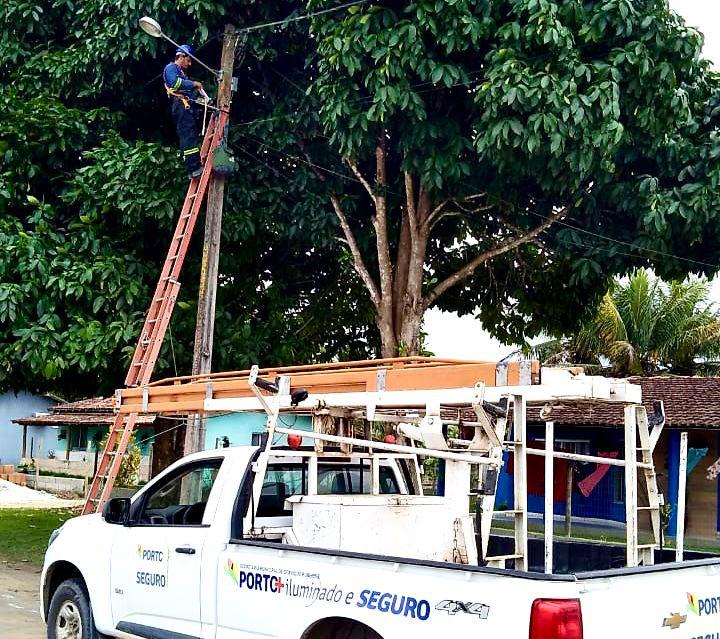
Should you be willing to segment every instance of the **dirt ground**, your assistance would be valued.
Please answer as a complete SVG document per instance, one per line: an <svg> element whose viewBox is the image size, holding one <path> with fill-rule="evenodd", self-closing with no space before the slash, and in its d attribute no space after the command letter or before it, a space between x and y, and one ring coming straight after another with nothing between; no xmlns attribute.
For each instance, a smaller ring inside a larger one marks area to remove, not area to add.
<svg viewBox="0 0 720 639"><path fill-rule="evenodd" d="M40 569L22 565L0 562L0 637L11 639L42 639L46 636L45 627L40 616L39 608L40 604L38 589L38 585L40 578Z"/></svg>

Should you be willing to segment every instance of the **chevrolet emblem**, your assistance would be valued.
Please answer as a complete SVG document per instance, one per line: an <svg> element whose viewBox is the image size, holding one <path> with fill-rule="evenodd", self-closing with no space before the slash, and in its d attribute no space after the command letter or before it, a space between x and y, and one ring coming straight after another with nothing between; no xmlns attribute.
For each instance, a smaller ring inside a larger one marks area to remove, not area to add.
<svg viewBox="0 0 720 639"><path fill-rule="evenodd" d="M663 623L663 627L669 627L674 630L679 628L683 624L687 621L687 616L680 615L679 613L674 613L669 617L664 619Z"/></svg>

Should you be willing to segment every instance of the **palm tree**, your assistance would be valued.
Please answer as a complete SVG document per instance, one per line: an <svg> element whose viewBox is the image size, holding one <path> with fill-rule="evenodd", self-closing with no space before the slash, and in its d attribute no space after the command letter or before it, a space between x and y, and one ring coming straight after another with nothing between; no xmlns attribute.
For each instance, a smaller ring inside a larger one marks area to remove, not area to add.
<svg viewBox="0 0 720 639"><path fill-rule="evenodd" d="M680 373L691 373L720 353L720 315L710 300L710 286L706 279L693 277L681 282L664 282L644 268L633 272L627 280L615 281L601 302L595 316L574 335L542 344L537 353L549 361L610 365L616 374L649 374L661 371Z"/></svg>

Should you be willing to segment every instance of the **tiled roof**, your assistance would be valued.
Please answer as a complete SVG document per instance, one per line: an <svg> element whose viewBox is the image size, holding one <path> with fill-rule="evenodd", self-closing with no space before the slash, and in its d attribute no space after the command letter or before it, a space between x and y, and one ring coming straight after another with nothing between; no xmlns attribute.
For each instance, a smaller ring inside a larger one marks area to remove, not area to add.
<svg viewBox="0 0 720 639"><path fill-rule="evenodd" d="M52 413L73 413L80 412L84 413L88 412L97 413L112 413L115 405L115 397L108 397L106 398L92 398L56 405L51 408Z"/></svg>
<svg viewBox="0 0 720 639"><path fill-rule="evenodd" d="M630 377L627 381L641 386L643 401L650 416L653 412L653 400L663 400L666 416L666 427L675 428L720 428L720 378L688 377L669 377ZM622 405L602 404L580 404L555 405L547 418L541 419L539 413L540 407L534 406L528 408L528 421L536 423L551 420L558 424L593 426L622 426L624 422L623 409Z"/></svg>
<svg viewBox="0 0 720 639"><path fill-rule="evenodd" d="M64 413L60 414L55 414L41 415L13 420L16 424L35 426L58 425L82 425L86 426L103 425L111 425L114 420L114 414L70 413ZM136 421L139 424L150 424L154 423L156 419L156 415L139 415Z"/></svg>
<svg viewBox="0 0 720 639"><path fill-rule="evenodd" d="M111 425L114 420L114 409L115 401L113 397L107 398L94 398L50 406L48 415L39 415L13 420L16 424L41 426L48 425ZM138 415L137 424L151 424L155 422L157 415Z"/></svg>

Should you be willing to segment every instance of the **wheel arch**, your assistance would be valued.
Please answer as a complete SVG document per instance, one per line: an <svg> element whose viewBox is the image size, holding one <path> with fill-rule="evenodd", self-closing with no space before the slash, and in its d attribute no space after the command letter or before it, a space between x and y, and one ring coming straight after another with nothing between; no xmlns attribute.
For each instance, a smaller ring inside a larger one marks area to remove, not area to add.
<svg viewBox="0 0 720 639"><path fill-rule="evenodd" d="M344 627L345 632L342 636L348 639L384 639L377 631L366 623L348 617L336 616L322 618L315 621L301 634L301 639L327 639L336 637L339 629Z"/></svg>
<svg viewBox="0 0 720 639"><path fill-rule="evenodd" d="M53 595L60 584L69 579L78 579L81 583L89 599L89 591L85 580L79 568L75 564L62 560L54 563L50 566L47 569L43 586L43 612L45 620L49 611L50 601Z"/></svg>

